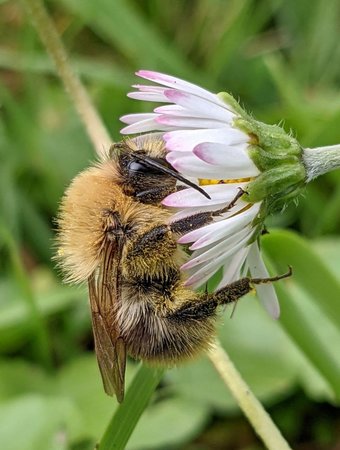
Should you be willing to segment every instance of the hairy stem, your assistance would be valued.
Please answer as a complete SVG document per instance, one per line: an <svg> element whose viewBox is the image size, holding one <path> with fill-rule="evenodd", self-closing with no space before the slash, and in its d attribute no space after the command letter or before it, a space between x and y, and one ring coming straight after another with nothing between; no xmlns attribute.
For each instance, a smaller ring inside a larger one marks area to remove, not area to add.
<svg viewBox="0 0 340 450"><path fill-rule="evenodd" d="M22 0L26 8L47 51L54 62L55 66L67 92L71 99L85 127L87 133L98 155L101 159L105 158L112 141L102 121L97 113L87 92L76 74L69 63L67 55L56 29L41 0Z"/></svg>
<svg viewBox="0 0 340 450"><path fill-rule="evenodd" d="M224 349L218 341L216 341L214 347L209 351L208 356L222 379L229 389L256 432L269 450L292 450L262 405L254 395L237 370Z"/></svg>
<svg viewBox="0 0 340 450"><path fill-rule="evenodd" d="M307 148L303 150L303 158L306 169L307 175L307 182L308 182L323 174L336 169L340 167L340 144L336 145L314 148Z"/></svg>

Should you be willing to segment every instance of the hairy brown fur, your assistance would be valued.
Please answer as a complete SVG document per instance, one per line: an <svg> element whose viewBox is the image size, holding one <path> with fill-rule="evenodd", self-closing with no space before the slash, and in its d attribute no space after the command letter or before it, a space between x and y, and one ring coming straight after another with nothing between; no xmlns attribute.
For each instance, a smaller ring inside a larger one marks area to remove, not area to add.
<svg viewBox="0 0 340 450"><path fill-rule="evenodd" d="M184 287L184 276L179 268L186 259L186 255L177 243L179 235L212 221L212 214L206 212L169 224L170 213L159 205L159 198L166 195L170 187L175 191L175 183L171 175L162 173L151 167L149 174L138 154L152 158L164 158L164 147L159 141L153 142L137 141L137 143L123 143L115 147L112 158L83 171L72 182L62 199L58 220L59 230L57 240L58 250L56 258L64 272L67 281L78 283L88 281L97 357L106 392L111 395L116 394L119 401L123 399L125 360L126 351L133 357L164 365L170 365L193 357L209 346L214 336L217 306L235 301L251 289L251 280L246 278L232 284L214 294L198 293ZM148 189L144 196L143 179Z"/></svg>

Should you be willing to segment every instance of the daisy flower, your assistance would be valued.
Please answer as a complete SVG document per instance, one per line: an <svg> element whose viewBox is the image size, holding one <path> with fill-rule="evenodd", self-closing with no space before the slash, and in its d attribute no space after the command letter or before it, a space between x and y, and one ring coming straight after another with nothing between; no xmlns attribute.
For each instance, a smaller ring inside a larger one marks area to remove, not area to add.
<svg viewBox="0 0 340 450"><path fill-rule="evenodd" d="M216 216L213 222L181 237L178 242L188 245L192 253L189 260L181 268L188 273L186 285L195 288L200 287L218 271L222 268L222 277L218 289L250 273L252 277L264 278L270 276L260 256L258 240L267 214L283 206L288 199L296 196L305 182L306 174L301 155L302 149L296 140L279 127L260 123L247 114L229 93L215 94L193 84L171 76L155 72L140 70L136 75L156 84L152 85L139 84L132 86L137 90L127 95L134 99L156 102L165 104L155 108L152 113L130 114L120 118L127 126L120 131L124 134L147 133L161 135L166 145L168 162L181 174L197 182L209 194L210 200L192 188L185 188L164 198L163 205L174 209L172 221L202 211L225 210L222 214ZM258 297L272 317L279 317L279 305L273 284L256 285Z"/></svg>

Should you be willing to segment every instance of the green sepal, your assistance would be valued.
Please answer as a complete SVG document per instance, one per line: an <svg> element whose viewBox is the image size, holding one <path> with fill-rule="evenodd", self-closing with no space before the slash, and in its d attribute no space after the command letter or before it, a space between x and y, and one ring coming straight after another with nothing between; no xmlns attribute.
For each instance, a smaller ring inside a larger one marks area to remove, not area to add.
<svg viewBox="0 0 340 450"><path fill-rule="evenodd" d="M292 154L287 153L274 150L270 152L257 145L250 145L248 148L248 153L250 157L255 164L258 169L262 172L266 171L284 164L289 164L296 165L294 164L302 165L301 158Z"/></svg>
<svg viewBox="0 0 340 450"><path fill-rule="evenodd" d="M298 196L305 185L307 177L302 157L302 148L295 138L277 125L269 125L258 121L245 112L236 100L229 94L220 92L219 98L236 114L232 125L249 136L248 154L258 169L260 173L254 180L250 181L242 198L245 201L252 203L262 202L260 213L253 226L258 227L260 232L264 220L267 214L284 207L287 202Z"/></svg>
<svg viewBox="0 0 340 450"><path fill-rule="evenodd" d="M255 203L267 199L271 206L280 199L280 203L284 204L287 198L291 199L291 193L294 192L298 193L303 187L305 179L305 170L302 164L284 163L263 172L247 185L246 193L242 197L246 202Z"/></svg>
<svg viewBox="0 0 340 450"><path fill-rule="evenodd" d="M247 118L248 116L247 114L231 94L225 92L221 92L216 95L229 107L227 108L231 110L231 111L241 116L242 117Z"/></svg>

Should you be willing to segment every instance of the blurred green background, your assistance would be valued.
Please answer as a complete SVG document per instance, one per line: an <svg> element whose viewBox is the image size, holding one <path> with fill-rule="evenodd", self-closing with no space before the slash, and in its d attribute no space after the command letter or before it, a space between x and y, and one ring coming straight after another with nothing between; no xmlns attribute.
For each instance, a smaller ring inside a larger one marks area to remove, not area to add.
<svg viewBox="0 0 340 450"><path fill-rule="evenodd" d="M64 189L75 175L95 159L89 140L20 2L1 0L0 6L0 353L0 447L5 450L90 450L100 438L116 406L115 400L104 395L94 357L86 290L63 285L52 261L56 210ZM127 99L130 84L136 81L133 73L140 68L158 70L196 82L215 91L228 90L258 119L271 123L280 123L308 147L340 143L340 0L174 0L167 2L159 0L54 0L46 2L70 55L70 60L84 81L113 139L119 139L119 116L133 111L148 111L150 106ZM263 240L268 262L277 270L291 262L297 275L280 290L283 306L282 320L275 322L268 318L251 296L239 302L232 320L228 309L221 321L220 338L247 381L264 404L294 449L305 450L336 450L340 447L340 297L340 170L326 175L310 184L299 201L268 221L271 234ZM198 361L169 371L133 434L127 449L258 450L263 448L205 357ZM127 379L132 377L137 365L130 362ZM274 231L279 228L290 228L290 232Z"/></svg>

